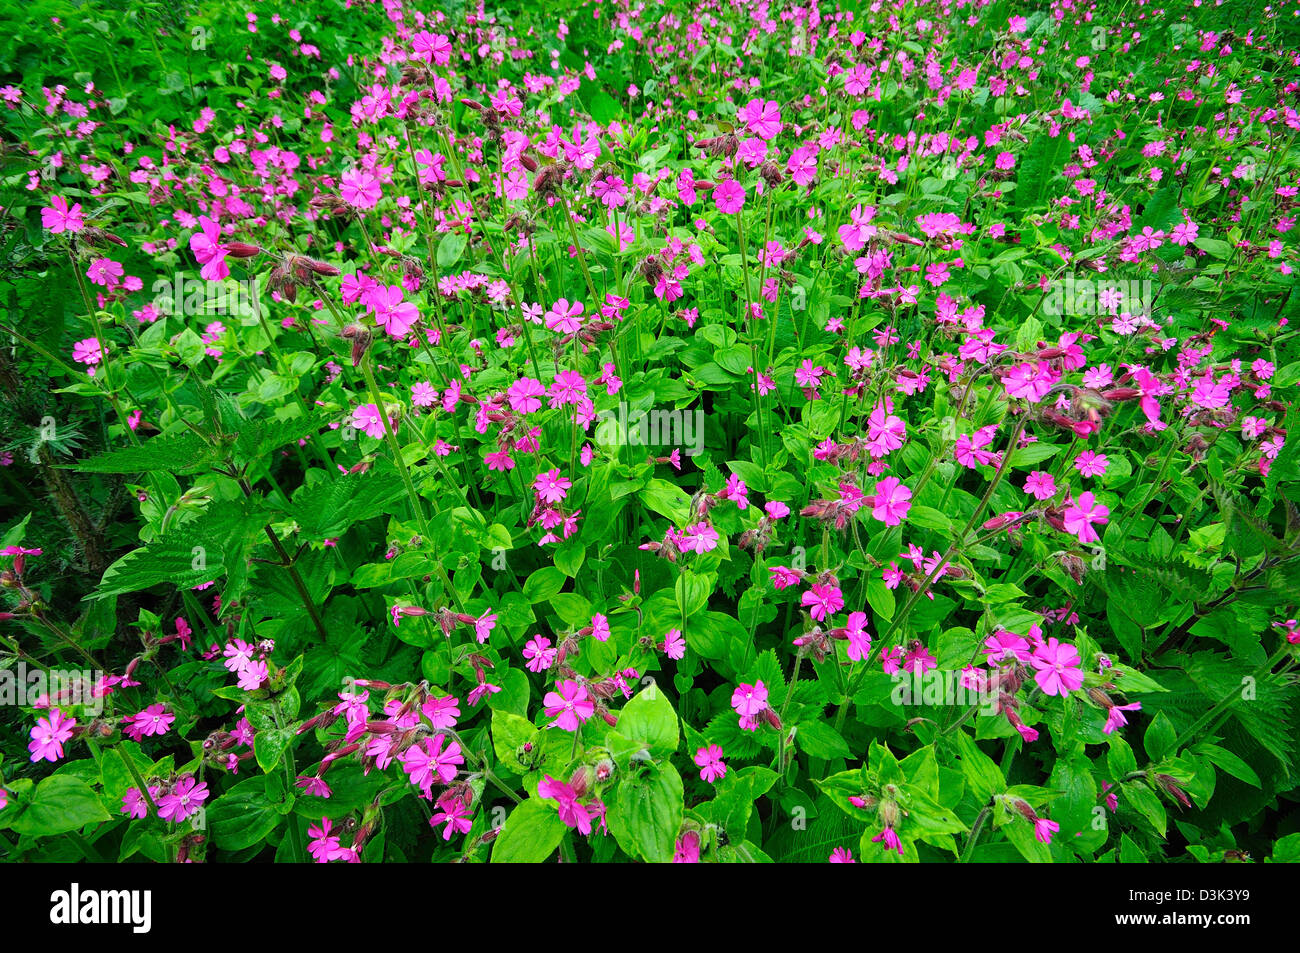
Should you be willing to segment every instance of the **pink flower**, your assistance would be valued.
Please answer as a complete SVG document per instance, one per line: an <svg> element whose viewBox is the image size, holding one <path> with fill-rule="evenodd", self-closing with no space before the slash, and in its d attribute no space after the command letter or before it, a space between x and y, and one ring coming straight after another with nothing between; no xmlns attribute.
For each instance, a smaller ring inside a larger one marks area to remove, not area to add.
<svg viewBox="0 0 1300 953"><path fill-rule="evenodd" d="M1074 463L1075 468L1085 477L1095 477L1105 474L1108 462L1108 458L1104 455L1091 451L1084 451L1075 458Z"/></svg>
<svg viewBox="0 0 1300 953"><path fill-rule="evenodd" d="M319 825L308 826L307 833L311 839L308 845L308 853L314 858L317 863L326 863L334 859L338 859L345 851L341 848L339 836L331 834L332 822L327 818L322 818Z"/></svg>
<svg viewBox="0 0 1300 953"><path fill-rule="evenodd" d="M1098 542L1100 538L1093 528L1093 524L1108 524L1109 508L1096 502L1091 492L1085 492L1080 494L1077 500L1066 507L1062 515L1063 522L1067 531L1075 534L1082 543Z"/></svg>
<svg viewBox="0 0 1300 953"><path fill-rule="evenodd" d="M673 863L700 863L700 836L698 832L693 830L687 830L675 841Z"/></svg>
<svg viewBox="0 0 1300 953"><path fill-rule="evenodd" d="M686 645L684 638L679 629L669 629L665 636L662 649L669 658L675 660L679 660L683 658L685 653Z"/></svg>
<svg viewBox="0 0 1300 953"><path fill-rule="evenodd" d="M578 830L585 835L590 835L592 828L591 822L592 816L588 808L577 801L578 795L572 786L545 775L543 781L538 784L538 797L555 800L559 808L559 817L566 826Z"/></svg>
<svg viewBox="0 0 1300 953"><path fill-rule="evenodd" d="M136 742L147 736L160 735L166 734L175 719L174 714L168 712L165 705L159 703L150 706L126 719L127 724L123 731Z"/></svg>
<svg viewBox="0 0 1300 953"><path fill-rule="evenodd" d="M845 864L858 862L853 857L851 850L841 847L835 847L832 852L829 859L829 863L836 863Z"/></svg>
<svg viewBox="0 0 1300 953"><path fill-rule="evenodd" d="M742 683L736 688L731 699L731 705L742 718L752 718L763 712L768 706L768 690L761 680L756 680L755 684Z"/></svg>
<svg viewBox="0 0 1300 953"><path fill-rule="evenodd" d="M422 713L434 729L441 729L454 728L460 714L457 697L450 696L429 696L422 705Z"/></svg>
<svg viewBox="0 0 1300 953"><path fill-rule="evenodd" d="M1057 490L1053 477L1050 473L1041 471L1032 471L1026 479L1024 491L1039 501L1048 500L1055 496Z"/></svg>
<svg viewBox="0 0 1300 953"><path fill-rule="evenodd" d="M351 419L351 424L355 430L359 430L376 439L382 439L385 435L384 423L378 407L371 402L360 406L354 410Z"/></svg>
<svg viewBox="0 0 1300 953"><path fill-rule="evenodd" d="M371 174L362 170L353 169L343 173L341 180L340 194L344 201L357 208L374 208L383 193L378 179Z"/></svg>
<svg viewBox="0 0 1300 953"><path fill-rule="evenodd" d="M431 797L431 790L435 779L446 786L455 780L458 767L465 762L459 744L452 740L444 750L445 735L438 734L431 738L425 738L422 745L413 745L398 756L406 773L413 784L421 788L426 798Z"/></svg>
<svg viewBox="0 0 1300 953"><path fill-rule="evenodd" d="M564 500L571 485L570 481L562 477L558 468L553 468L538 475L533 482L532 486L539 500L544 503L555 504Z"/></svg>
<svg viewBox="0 0 1300 953"><path fill-rule="evenodd" d="M386 286L378 285L368 292L364 299L367 306L374 314L376 322L391 337L400 339L405 338L410 329L419 319L418 307L413 303L404 301L404 289L397 285Z"/></svg>
<svg viewBox="0 0 1300 953"><path fill-rule="evenodd" d="M1128 724L1123 712L1141 710L1141 702L1136 702L1125 705L1114 705L1107 711L1107 717L1103 732L1109 734Z"/></svg>
<svg viewBox="0 0 1300 953"><path fill-rule="evenodd" d="M834 586L826 584L814 584L809 591L805 592L801 599L801 605L808 607L811 617L816 621L824 621L827 617L843 608L844 604L842 593L840 589Z"/></svg>
<svg viewBox="0 0 1300 953"><path fill-rule="evenodd" d="M191 776L185 776L176 781L169 791L157 800L158 814L161 819L179 823L196 813L207 799L209 794L206 783L199 783Z"/></svg>
<svg viewBox="0 0 1300 953"><path fill-rule="evenodd" d="M89 367L88 374L94 376L94 366L99 364L102 359L102 353L98 339L92 337L84 339L73 345L73 361L85 364Z"/></svg>
<svg viewBox="0 0 1300 953"><path fill-rule="evenodd" d="M725 214L734 214L740 211L744 204L746 196L746 191L736 180L727 180L718 184L714 191L714 197L715 205L719 211Z"/></svg>
<svg viewBox="0 0 1300 953"><path fill-rule="evenodd" d="M31 741L28 746L32 763L44 760L53 762L64 758L63 744L71 738L76 724L75 719L66 715L59 708L53 708L47 717L38 718L37 723L30 731Z"/></svg>
<svg viewBox="0 0 1300 953"><path fill-rule="evenodd" d="M766 101L759 98L750 101L738 111L737 118L744 123L748 131L764 140L769 141L779 135L783 128L781 120L779 105L776 101Z"/></svg>
<svg viewBox="0 0 1300 953"><path fill-rule="evenodd" d="M533 378L524 377L514 382L507 390L507 397L513 410L519 413L530 413L539 410L541 406L541 398L546 392L542 384Z"/></svg>
<svg viewBox="0 0 1300 953"><path fill-rule="evenodd" d="M576 301L571 304L567 299L561 298L555 304L545 315L545 321L546 327L562 334L571 334L577 332L581 327L584 304Z"/></svg>
<svg viewBox="0 0 1300 953"><path fill-rule="evenodd" d="M898 526L910 510L911 490L894 477L889 477L878 482L875 489L872 512L873 517L888 526Z"/></svg>
<svg viewBox="0 0 1300 953"><path fill-rule="evenodd" d="M435 826L441 823L445 825L442 835L444 841L449 841L455 833L467 833L472 827L472 821L468 806L458 798L451 798L449 804L439 800L439 807L444 809L430 817L430 825Z"/></svg>
<svg viewBox="0 0 1300 953"><path fill-rule="evenodd" d="M82 207L80 203L74 204L70 209L65 199L57 195L51 197L52 207L41 208L42 227L55 234L66 232L78 232L85 228L85 221L82 215Z"/></svg>
<svg viewBox="0 0 1300 953"><path fill-rule="evenodd" d="M1042 400L1052 385L1050 374L1033 365L1027 363L1014 366L1002 381L1009 397L1028 399L1032 404Z"/></svg>
<svg viewBox="0 0 1300 953"><path fill-rule="evenodd" d="M557 683L558 692L554 691L547 693L544 699L544 711L547 716L556 718L553 725L567 731L577 731L581 724L591 718L594 713L594 703L588 696L586 687L577 681L565 679Z"/></svg>
<svg viewBox="0 0 1300 953"><path fill-rule="evenodd" d="M522 653L525 659L528 670L537 673L549 669L554 663L558 653L557 649L552 647L551 641L543 635L537 635L525 645Z"/></svg>
<svg viewBox="0 0 1300 953"><path fill-rule="evenodd" d="M1049 637L1047 641L1035 650L1031 659L1032 666L1037 670L1034 677L1036 682L1045 694L1053 696L1057 695L1064 696L1082 686L1085 674L1081 670L1078 650L1072 644L1059 642L1055 637Z"/></svg>
<svg viewBox="0 0 1300 953"><path fill-rule="evenodd" d="M222 281L230 275L229 266L224 262L229 250L221 241L221 231L219 223L207 216L199 216L200 230L192 235L189 241L190 249L201 266L200 276L207 281Z"/></svg>
<svg viewBox="0 0 1300 953"><path fill-rule="evenodd" d="M1051 820L1046 818L1038 817L1034 819L1035 835L1036 839L1044 844L1051 844L1052 834L1060 830L1060 824Z"/></svg>
<svg viewBox="0 0 1300 953"><path fill-rule="evenodd" d="M707 746L699 748L694 757L694 763L701 768L700 775L702 780L709 783L713 783L725 776L727 769L723 759L723 752L720 746L712 743Z"/></svg>
<svg viewBox="0 0 1300 953"><path fill-rule="evenodd" d="M873 842L883 842L885 850L896 850L901 857L904 851L901 841L896 832L893 828L887 826L877 835L870 839Z"/></svg>

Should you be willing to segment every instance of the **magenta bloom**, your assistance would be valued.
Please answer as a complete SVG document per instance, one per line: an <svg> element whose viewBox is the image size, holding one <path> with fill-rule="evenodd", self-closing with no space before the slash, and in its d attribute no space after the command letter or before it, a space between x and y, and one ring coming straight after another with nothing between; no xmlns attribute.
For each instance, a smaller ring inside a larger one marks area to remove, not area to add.
<svg viewBox="0 0 1300 953"><path fill-rule="evenodd" d="M544 699L544 710L547 715L556 719L552 724L566 731L577 731L581 724L591 718L594 713L594 703L588 696L586 687L577 681L565 679L557 683L558 691L549 692Z"/></svg>
<svg viewBox="0 0 1300 953"><path fill-rule="evenodd" d="M559 817L566 826L575 828L585 835L590 835L592 828L591 821L592 815L587 807L577 802L577 794L572 786L558 781L547 775L538 786L538 797L557 801L559 808Z"/></svg>
<svg viewBox="0 0 1300 953"><path fill-rule="evenodd" d="M196 813L207 799L209 793L206 783L197 783L192 776L185 776L176 781L172 788L157 801L159 817L178 824Z"/></svg>
<svg viewBox="0 0 1300 953"><path fill-rule="evenodd" d="M1123 712L1141 710L1141 702L1136 702L1125 705L1115 705L1108 710L1107 717L1103 732L1109 734L1128 724Z"/></svg>
<svg viewBox="0 0 1300 953"><path fill-rule="evenodd" d="M374 315L377 324L384 329L389 336L398 339L405 338L411 328L419 319L418 307L412 302L404 301L404 289L398 285L378 285L366 295L365 302Z"/></svg>
<svg viewBox="0 0 1300 953"><path fill-rule="evenodd" d="M753 685L745 683L740 684L734 692L731 701L732 706L742 718L754 718L768 707L768 690L761 680L757 680Z"/></svg>
<svg viewBox="0 0 1300 953"><path fill-rule="evenodd" d="M72 737L76 723L74 718L66 715L58 708L52 708L48 717L38 718L37 723L30 731L31 741L28 746L31 755L30 760L34 762L45 760L53 762L62 759L64 755L63 744Z"/></svg>
<svg viewBox="0 0 1300 953"><path fill-rule="evenodd" d="M841 847L835 847L832 852L829 859L829 863L836 863L845 864L858 862L853 857L851 850Z"/></svg>
<svg viewBox="0 0 1300 953"><path fill-rule="evenodd" d="M911 490L894 477L888 477L876 483L872 512L873 517L888 526L899 525L910 509Z"/></svg>
<svg viewBox="0 0 1300 953"><path fill-rule="evenodd" d="M715 205L719 211L725 214L734 214L740 211L744 204L746 196L746 191L736 180L727 180L718 184L714 191L714 197Z"/></svg>
<svg viewBox="0 0 1300 953"><path fill-rule="evenodd" d="M444 809L430 818L430 825L435 826L440 823L445 825L442 836L445 841L449 841L455 833L466 833L472 828L472 821L469 809L459 798L454 798L450 804L438 803Z"/></svg>
<svg viewBox="0 0 1300 953"><path fill-rule="evenodd" d="M749 101L738 111L737 118L744 123L748 131L766 141L775 138L783 129L780 113L779 104L775 101L767 101L760 98Z"/></svg>
<svg viewBox="0 0 1300 953"><path fill-rule="evenodd" d="M1078 496L1077 500L1066 507L1062 515L1063 521L1067 531L1075 534L1082 543L1098 542L1100 538L1092 525L1108 523L1109 508L1096 502L1092 492L1083 492Z"/></svg>
<svg viewBox="0 0 1300 953"><path fill-rule="evenodd" d="M571 304L567 299L562 298L557 300L554 306L544 316L546 327L562 334L572 334L579 330L582 324L583 303L575 301Z"/></svg>
<svg viewBox="0 0 1300 953"><path fill-rule="evenodd" d="M434 779L446 786L454 781L458 768L464 761L459 744L453 741L443 750L446 735L439 734L424 740L422 745L414 745L398 755L404 770L413 784L421 788L426 798L430 797Z"/></svg>
<svg viewBox="0 0 1300 953"><path fill-rule="evenodd" d="M1044 844L1051 844L1052 834L1060 830L1060 824L1051 820L1046 818L1038 817L1034 821L1036 839Z"/></svg>
<svg viewBox="0 0 1300 953"><path fill-rule="evenodd" d="M207 216L200 216L199 221L201 230L192 235L189 242L192 253L201 266L200 273L201 277L208 281L222 281L230 275L229 266L224 262L229 250L221 241L221 231L219 223Z"/></svg>
<svg viewBox="0 0 1300 953"><path fill-rule="evenodd" d="M723 753L722 748L715 744L711 744L706 747L701 747L694 756L694 763L701 768L700 775L702 780L712 783L725 776L727 769L722 759Z"/></svg>
<svg viewBox="0 0 1300 953"><path fill-rule="evenodd" d="M541 408L541 398L546 392L542 384L533 378L525 377L516 381L508 388L506 393L512 409L519 413L533 413Z"/></svg>
<svg viewBox="0 0 1300 953"><path fill-rule="evenodd" d="M1059 642L1055 637L1050 637L1045 644L1041 645L1035 650L1031 659L1032 666L1037 670L1034 677L1037 684L1047 695L1066 695L1071 691L1079 689L1083 685L1084 675L1081 669L1078 651L1072 644Z"/></svg>
<svg viewBox="0 0 1300 953"><path fill-rule="evenodd" d="M1108 459L1105 455L1090 451L1084 451L1077 456L1074 462L1075 468L1085 477L1095 477L1104 475L1108 464Z"/></svg>
<svg viewBox="0 0 1300 953"><path fill-rule="evenodd" d="M845 607L841 590L834 586L822 584L814 584L809 591L805 592L801 598L801 605L808 607L811 617L816 621L822 622L830 615Z"/></svg>
<svg viewBox="0 0 1300 953"><path fill-rule="evenodd" d="M552 646L551 640L542 635L537 635L524 646L523 653L528 670L536 673L549 669L555 662L558 650Z"/></svg>
<svg viewBox="0 0 1300 953"><path fill-rule="evenodd" d="M553 468L538 474L533 482L532 486L541 502L551 504L561 503L565 498L568 490L572 485L570 481L562 476L559 468Z"/></svg>
<svg viewBox="0 0 1300 953"><path fill-rule="evenodd" d="M368 403L360 406L353 411L350 422L352 427L365 433L375 439L382 439L385 435L384 423L379 408L374 403Z"/></svg>
<svg viewBox="0 0 1300 953"><path fill-rule="evenodd" d="M686 643L682 634L679 629L670 629L665 635L664 641L662 649L669 658L675 660L681 660L684 656L686 647Z"/></svg>
<svg viewBox="0 0 1300 953"><path fill-rule="evenodd" d="M1049 374L1031 364L1025 363L1012 368L1002 381L1009 397L1023 398L1033 403L1040 402L1051 388L1053 382Z"/></svg>
<svg viewBox="0 0 1300 953"><path fill-rule="evenodd" d="M69 208L67 201L60 196L52 196L51 201L53 207L41 208L42 224L43 228L55 234L66 232L78 232L85 228L85 221L82 215L82 207L80 203L75 204Z"/></svg>
<svg viewBox="0 0 1300 953"><path fill-rule="evenodd" d="M124 732L134 740L138 741L147 736L166 734L176 717L166 710L166 706L159 703L147 707L143 710L127 718Z"/></svg>
<svg viewBox="0 0 1300 953"><path fill-rule="evenodd" d="M896 832L892 827L885 827L879 834L872 838L872 842L883 842L885 850L896 850L901 857L904 852L901 841Z"/></svg>
<svg viewBox="0 0 1300 953"><path fill-rule="evenodd" d="M381 185L376 177L365 171L354 169L344 173L341 179L340 194L344 201L357 208L374 208L382 194Z"/></svg>
<svg viewBox="0 0 1300 953"><path fill-rule="evenodd" d="M308 853L314 858L317 863L326 863L339 857L346 852L341 848L339 836L331 833L332 823L328 818L322 818L319 825L308 826L307 833L311 839L308 845Z"/></svg>
<svg viewBox="0 0 1300 953"><path fill-rule="evenodd" d="M1026 479L1024 488L1025 492L1040 501L1048 500L1055 496L1057 490L1053 476L1049 473L1041 471L1032 471Z"/></svg>

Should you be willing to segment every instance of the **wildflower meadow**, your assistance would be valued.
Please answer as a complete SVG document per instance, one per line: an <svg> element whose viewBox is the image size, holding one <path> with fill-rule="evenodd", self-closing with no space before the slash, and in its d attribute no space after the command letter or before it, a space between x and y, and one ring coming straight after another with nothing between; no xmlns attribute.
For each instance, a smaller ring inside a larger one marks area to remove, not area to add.
<svg viewBox="0 0 1300 953"><path fill-rule="evenodd" d="M1300 474L1296 439L1300 349L1300 6L1296 1L986 0L564 0L532 5L423 0L26 0L0 9L0 859L106 864L491 862L1244 864L1300 861Z"/></svg>

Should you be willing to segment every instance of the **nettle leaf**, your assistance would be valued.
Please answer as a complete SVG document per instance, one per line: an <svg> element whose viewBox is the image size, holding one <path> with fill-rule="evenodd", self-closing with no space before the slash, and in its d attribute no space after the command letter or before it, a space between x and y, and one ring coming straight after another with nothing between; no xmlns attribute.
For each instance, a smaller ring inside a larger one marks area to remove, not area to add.
<svg viewBox="0 0 1300 953"><path fill-rule="evenodd" d="M226 573L225 554L219 549L210 550L211 538L187 532L178 532L125 555L107 568L96 592L91 598L98 599L146 589L166 581L182 590L218 579Z"/></svg>
<svg viewBox="0 0 1300 953"><path fill-rule="evenodd" d="M290 514L307 539L322 539L338 536L355 523L389 513L394 503L404 496L405 490L399 474L391 470L377 470L372 472L341 475L309 484L294 494Z"/></svg>
<svg viewBox="0 0 1300 953"><path fill-rule="evenodd" d="M156 437L139 445L112 450L71 466L80 472L125 474L161 471L177 474L191 473L206 469L217 460L217 450L197 434L187 433Z"/></svg>

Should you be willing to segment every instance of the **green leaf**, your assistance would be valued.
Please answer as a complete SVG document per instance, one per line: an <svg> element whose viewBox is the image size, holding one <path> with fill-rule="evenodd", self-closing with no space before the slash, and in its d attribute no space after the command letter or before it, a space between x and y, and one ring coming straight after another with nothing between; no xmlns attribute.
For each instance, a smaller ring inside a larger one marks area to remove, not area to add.
<svg viewBox="0 0 1300 953"><path fill-rule="evenodd" d="M71 467L81 472L122 474L164 471L176 474L192 473L207 467L215 457L215 450L197 434L187 433L156 437L139 445L122 448L101 454Z"/></svg>
<svg viewBox="0 0 1300 953"><path fill-rule="evenodd" d="M795 734L795 743L798 748L813 758L828 760L843 758L847 759L852 757L851 749L843 737L824 721L817 720L800 723Z"/></svg>
<svg viewBox="0 0 1300 953"><path fill-rule="evenodd" d="M642 501L649 509L666 517L678 526L684 526L689 518L690 512L690 498L679 486L664 480L656 478L651 480L638 494Z"/></svg>
<svg viewBox="0 0 1300 953"><path fill-rule="evenodd" d="M1162 838L1166 836L1167 818L1165 807L1159 799L1143 781L1137 780L1123 782L1120 786L1128 804L1141 815L1147 819L1155 830Z"/></svg>
<svg viewBox="0 0 1300 953"><path fill-rule="evenodd" d="M994 794L1001 793L1006 790L1006 782L1001 770L995 762L979 748L975 741L964 732L957 731L955 740L962 773L969 790L981 804L987 803Z"/></svg>
<svg viewBox="0 0 1300 953"><path fill-rule="evenodd" d="M227 851L238 851L264 843L284 818L266 792L267 777L248 778L212 802L206 813L209 830L217 847Z"/></svg>
<svg viewBox="0 0 1300 953"><path fill-rule="evenodd" d="M445 273L461 256L467 244L467 236L461 231L447 233L440 241L436 253L436 260L440 272Z"/></svg>
<svg viewBox="0 0 1300 953"><path fill-rule="evenodd" d="M389 513L394 502L404 495L404 487L399 474L391 470L377 472L350 474L304 486L294 494L291 516L297 523L304 538L314 540L340 536L350 526L363 520Z"/></svg>
<svg viewBox="0 0 1300 953"><path fill-rule="evenodd" d="M9 823L12 829L21 835L38 836L54 836L80 830L88 824L111 820L95 791L84 781L70 775L54 775L44 779L36 786L34 794L18 816Z"/></svg>
<svg viewBox="0 0 1300 953"><path fill-rule="evenodd" d="M561 570L553 566L540 568L531 574L524 584L523 593L526 599L531 603L535 604L549 600L561 591L567 578Z"/></svg>
<svg viewBox="0 0 1300 953"><path fill-rule="evenodd" d="M554 804L538 798L530 798L517 805L506 819L503 827L494 844L492 852L492 863L539 863L545 861L558 847L567 829L559 817Z"/></svg>
<svg viewBox="0 0 1300 953"><path fill-rule="evenodd" d="M622 779L608 814L608 827L624 851L652 863L666 863L672 860L676 841L684 816L684 790L681 777L669 762L658 765L650 764L642 776Z"/></svg>
<svg viewBox="0 0 1300 953"><path fill-rule="evenodd" d="M1173 749L1177 739L1177 732L1169 717L1162 711L1157 714L1149 726L1144 737L1144 746L1151 762L1158 762L1164 759L1167 755L1175 753Z"/></svg>
<svg viewBox="0 0 1300 953"><path fill-rule="evenodd" d="M636 695L619 713L616 727L621 736L643 742L646 748L656 757L664 757L676 751L679 741L678 720L673 708L656 684L652 683Z"/></svg>
<svg viewBox="0 0 1300 953"><path fill-rule="evenodd" d="M494 709L491 718L491 732L494 751L499 761L511 770L523 775L537 766L533 758L541 756L541 731L525 718L501 709ZM526 753L522 750L524 745L529 743L534 744L534 750ZM521 755L531 756L528 765L521 760Z"/></svg>
<svg viewBox="0 0 1300 953"><path fill-rule="evenodd" d="M257 732L254 741L254 752L256 761L264 772L268 772L272 770L278 765L285 750L294 737L293 732L288 729L272 729Z"/></svg>

